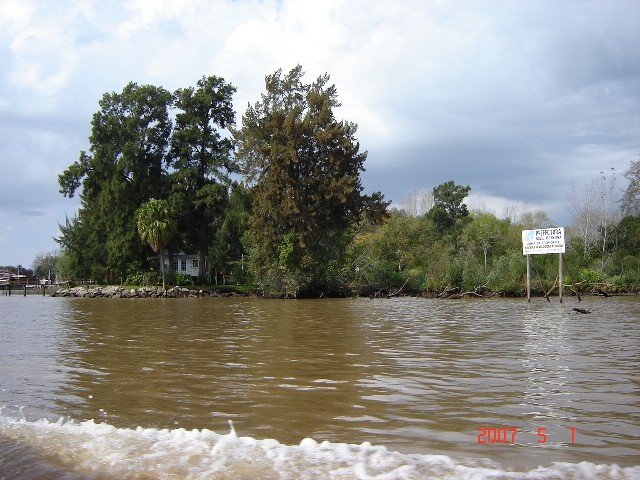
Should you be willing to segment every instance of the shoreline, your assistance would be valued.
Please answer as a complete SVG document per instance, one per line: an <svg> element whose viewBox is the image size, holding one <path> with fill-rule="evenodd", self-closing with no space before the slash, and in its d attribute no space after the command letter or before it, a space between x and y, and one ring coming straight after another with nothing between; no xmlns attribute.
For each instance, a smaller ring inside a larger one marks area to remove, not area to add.
<svg viewBox="0 0 640 480"><path fill-rule="evenodd" d="M188 298L211 297L246 297L253 296L252 294L240 291L232 286L219 286L208 289L195 289L177 286L164 289L161 287L145 287L127 288L110 285L112 286L81 287L83 286L60 289L50 294L51 297L100 298Z"/></svg>
<svg viewBox="0 0 640 480"><path fill-rule="evenodd" d="M247 290L238 288L232 285L222 286L214 286L207 288L170 287L166 289L159 287L134 287L128 288L113 285L109 286L95 286L91 287L81 286L59 289L47 295L53 297L90 298L188 298L217 297L247 297L271 299L290 299L295 297L283 297L264 295L255 289ZM301 295L294 298L303 299L334 298L384 298L407 297L452 299L475 298L479 299L502 298L526 298L526 293L520 292L495 292L486 290L481 292L468 292L454 291L438 292L416 291L395 292L391 294L379 291L373 294L328 296L322 295ZM563 297L576 298L581 302L581 297L599 297L638 296L639 292L605 292L601 290L594 290L577 294L572 291L566 292ZM552 297L549 293L541 292L532 292L532 298L545 298L549 301L553 298L558 298L556 294Z"/></svg>

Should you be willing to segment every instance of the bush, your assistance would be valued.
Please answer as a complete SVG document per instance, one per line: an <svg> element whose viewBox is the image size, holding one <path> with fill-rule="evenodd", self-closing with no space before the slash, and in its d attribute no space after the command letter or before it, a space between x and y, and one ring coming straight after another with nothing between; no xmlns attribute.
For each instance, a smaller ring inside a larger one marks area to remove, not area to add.
<svg viewBox="0 0 640 480"><path fill-rule="evenodd" d="M613 292L623 292L629 289L629 283L627 277L623 274L618 274L620 275L615 275L608 278L606 284L607 289Z"/></svg>
<svg viewBox="0 0 640 480"><path fill-rule="evenodd" d="M498 258L493 262L488 277L488 283L490 288L494 291L509 294L513 294L524 290L526 283L526 257L519 252L512 252Z"/></svg>
<svg viewBox="0 0 640 480"><path fill-rule="evenodd" d="M137 273L133 274L129 274L126 278L125 281L126 286L127 285L139 286L143 284L143 274L141 273Z"/></svg>
<svg viewBox="0 0 640 480"><path fill-rule="evenodd" d="M236 284L242 285L246 285L251 283L251 276L247 265L243 265L240 261L236 261L231 263L232 271L232 276Z"/></svg>
<svg viewBox="0 0 640 480"><path fill-rule="evenodd" d="M300 275L290 271L284 267L278 267L276 266L268 270L259 283L261 290L268 296L272 296L288 298L295 298L299 292L304 283L303 279Z"/></svg>
<svg viewBox="0 0 640 480"><path fill-rule="evenodd" d="M157 272L153 271L150 271L145 273L142 277L142 284L146 286L155 286L162 285L162 277Z"/></svg>
<svg viewBox="0 0 640 480"><path fill-rule="evenodd" d="M458 287L464 291L472 291L486 283L486 275L483 264L469 251L463 251L452 258L448 266L447 274L451 287Z"/></svg>
<svg viewBox="0 0 640 480"><path fill-rule="evenodd" d="M186 274L179 273L175 275L175 285L178 286L189 286L193 284L193 282L191 276Z"/></svg>
<svg viewBox="0 0 640 480"><path fill-rule="evenodd" d="M579 281L584 283L586 287L592 287L597 284L603 282L600 273L595 270L586 268L580 270L579 275Z"/></svg>
<svg viewBox="0 0 640 480"><path fill-rule="evenodd" d="M431 262L429 262L426 269L422 286L426 291L435 292L439 292L452 285L448 285L449 277L447 274L448 266L448 256L444 255L440 255Z"/></svg>

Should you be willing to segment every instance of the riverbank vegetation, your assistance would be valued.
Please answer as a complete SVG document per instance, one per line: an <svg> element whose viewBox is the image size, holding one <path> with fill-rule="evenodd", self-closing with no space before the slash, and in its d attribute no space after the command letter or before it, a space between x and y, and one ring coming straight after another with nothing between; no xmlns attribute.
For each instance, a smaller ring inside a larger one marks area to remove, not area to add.
<svg viewBox="0 0 640 480"><path fill-rule="evenodd" d="M105 93L91 122L90 148L58 178L63 196L79 194L82 203L76 215L60 224L60 251L54 268L66 280L112 284L159 285L164 281L158 258L168 255L168 285L187 285L193 280L172 270L172 257L180 251L199 255L197 284L224 282L253 285L263 294L277 296L393 295L419 292L434 295L523 295L527 263L522 253L521 230L556 226L543 211L529 211L518 204L506 209L501 217L490 211L469 211L465 201L472 187L449 181L410 197L391 210L382 193L364 194L360 179L367 153L358 145L356 124L334 117L339 104L337 90L326 74L307 84L300 65L286 74L279 70L265 78L265 93L243 113L241 128L236 128L232 100L235 88L220 77L203 77L193 86L172 93L159 86L128 84L121 93ZM630 186L619 195L615 188L615 172L604 173L583 189L568 186L568 206L573 220L567 231L564 284L577 293L638 291L640 287L640 161L632 161L627 174ZM533 262L533 291L544 295L555 286L558 268L558 255L536 255ZM162 211L161 220L148 213L151 205Z"/></svg>

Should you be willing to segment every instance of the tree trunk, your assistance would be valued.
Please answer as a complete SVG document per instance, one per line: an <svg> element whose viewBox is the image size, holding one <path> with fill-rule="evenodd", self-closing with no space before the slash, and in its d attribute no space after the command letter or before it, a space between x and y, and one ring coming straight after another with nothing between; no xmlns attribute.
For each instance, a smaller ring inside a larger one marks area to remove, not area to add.
<svg viewBox="0 0 640 480"><path fill-rule="evenodd" d="M198 275L198 281L200 285L205 285L206 259L206 247L202 247L199 251Z"/></svg>
<svg viewBox="0 0 640 480"><path fill-rule="evenodd" d="M171 285L172 283L175 279L174 260L173 261L174 257L173 251L171 247L169 247L168 250L168 279Z"/></svg>
<svg viewBox="0 0 640 480"><path fill-rule="evenodd" d="M160 249L159 254L161 270L162 280L162 285L164 291L166 288L165 272L164 263L164 258L163 249Z"/></svg>

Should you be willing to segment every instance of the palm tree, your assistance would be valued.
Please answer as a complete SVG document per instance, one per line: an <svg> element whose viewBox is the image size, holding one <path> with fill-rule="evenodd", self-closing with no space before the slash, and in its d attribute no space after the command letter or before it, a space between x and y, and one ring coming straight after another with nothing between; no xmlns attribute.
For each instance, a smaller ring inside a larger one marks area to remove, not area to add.
<svg viewBox="0 0 640 480"><path fill-rule="evenodd" d="M162 275L163 289L166 289L165 278L164 260L163 256L164 248L169 241L176 229L173 213L167 201L152 198L140 206L137 212L137 226L139 234L142 240L150 245L154 251L159 254Z"/></svg>

